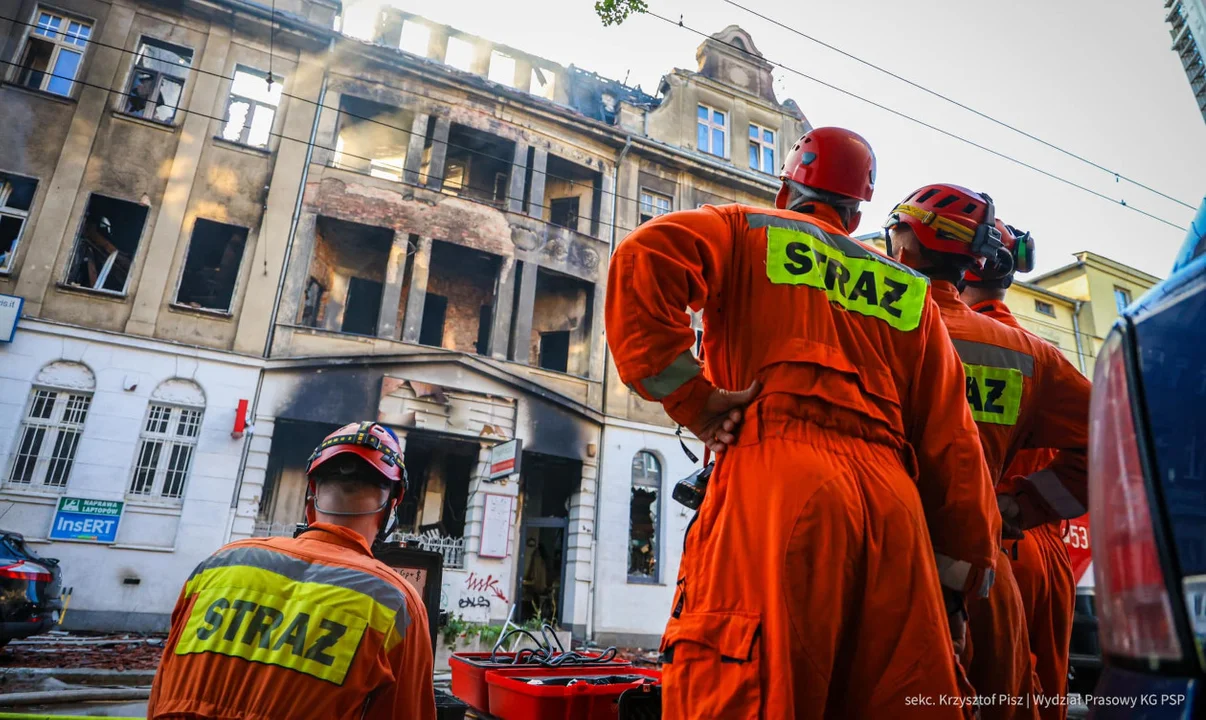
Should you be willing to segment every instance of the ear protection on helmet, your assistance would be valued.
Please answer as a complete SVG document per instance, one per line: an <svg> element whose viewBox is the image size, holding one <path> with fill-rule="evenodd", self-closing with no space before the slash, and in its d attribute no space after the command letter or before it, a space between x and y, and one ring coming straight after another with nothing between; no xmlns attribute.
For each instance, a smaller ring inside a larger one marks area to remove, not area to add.
<svg viewBox="0 0 1206 720"><path fill-rule="evenodd" d="M1025 274L1033 271L1035 259L1035 245L1031 233L1020 230L1007 224L1007 229L1012 233L1015 239L1015 245L1012 253L1014 262L1014 272Z"/></svg>

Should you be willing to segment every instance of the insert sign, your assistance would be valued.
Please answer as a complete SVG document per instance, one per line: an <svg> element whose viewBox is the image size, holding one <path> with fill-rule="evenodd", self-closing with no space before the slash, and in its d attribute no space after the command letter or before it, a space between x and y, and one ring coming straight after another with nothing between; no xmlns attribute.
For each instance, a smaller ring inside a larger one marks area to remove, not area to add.
<svg viewBox="0 0 1206 720"><path fill-rule="evenodd" d="M69 497L61 497L53 519L52 527L47 539L106 543L115 543L124 505L122 501L99 500Z"/></svg>

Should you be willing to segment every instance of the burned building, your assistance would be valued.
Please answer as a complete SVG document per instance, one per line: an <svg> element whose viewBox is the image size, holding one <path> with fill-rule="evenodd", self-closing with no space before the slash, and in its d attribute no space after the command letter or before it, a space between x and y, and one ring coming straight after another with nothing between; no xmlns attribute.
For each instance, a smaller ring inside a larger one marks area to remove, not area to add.
<svg viewBox="0 0 1206 720"><path fill-rule="evenodd" d="M113 543L54 545L66 568L101 567L73 582L89 595L72 606L82 625L148 627L163 623L188 568L227 539L291 532L304 504L304 460L323 435L348 421L372 419L392 427L404 442L410 480L399 533L445 553L445 603L472 621L543 615L582 635L647 643L665 620L638 609L669 606L686 513L669 499L670 484L691 470L665 415L624 388L607 358L602 321L609 256L624 234L657 214L709 204L770 202L781 155L809 125L796 105L774 98L769 65L743 30L731 26L699 46L697 71L674 70L653 94L392 9L357 13L357 0L276 0L275 10L247 0L61 0L52 6L24 0L0 24L0 54L12 64L0 93L0 293L24 297L26 311L14 343L1 346L0 509L17 506L18 530L42 542L59 498L80 496L124 502L121 532ZM491 471L511 447L517 471Z"/></svg>

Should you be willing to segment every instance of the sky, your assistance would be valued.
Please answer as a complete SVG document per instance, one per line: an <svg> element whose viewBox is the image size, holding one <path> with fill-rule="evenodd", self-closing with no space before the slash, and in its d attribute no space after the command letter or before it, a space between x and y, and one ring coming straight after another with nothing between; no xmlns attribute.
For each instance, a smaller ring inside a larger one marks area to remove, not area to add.
<svg viewBox="0 0 1206 720"><path fill-rule="evenodd" d="M878 177L874 200L864 206L861 233L874 231L894 205L919 186L936 182L955 183L992 195L1001 220L1032 232L1037 244L1036 274L1073 262L1075 252L1089 250L1163 278L1186 233L1118 205L1118 199L1186 228L1206 192L1206 128L1171 42L1161 0L876 0L799 0L787 3L764 0L736 0L756 11L1194 206L1189 209L1025 138L881 74L721 0L647 0L651 11L712 35L733 23L748 31L765 59L866 97L1106 195L1112 203L823 86L783 68L775 68L777 99L794 98L814 126L836 125L853 129L868 139L878 156ZM694 70L700 35L649 16L633 16L617 27L604 28L590 0L448 0L375 0L566 65L572 64L656 93L659 79L675 67Z"/></svg>

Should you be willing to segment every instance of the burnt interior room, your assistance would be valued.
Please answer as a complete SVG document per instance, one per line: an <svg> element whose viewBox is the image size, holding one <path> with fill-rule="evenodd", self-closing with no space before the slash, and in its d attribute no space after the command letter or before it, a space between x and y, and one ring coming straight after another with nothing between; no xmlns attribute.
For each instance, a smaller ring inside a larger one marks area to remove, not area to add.
<svg viewBox="0 0 1206 720"><path fill-rule="evenodd" d="M538 271L533 309L530 357L536 365L544 369L583 376L589 371L589 329L593 309L594 289L591 283L540 267Z"/></svg>
<svg viewBox="0 0 1206 720"><path fill-rule="evenodd" d="M247 228L198 218L195 222L175 303L195 308L229 311L247 238Z"/></svg>
<svg viewBox="0 0 1206 720"><path fill-rule="evenodd" d="M414 113L392 106L344 94L340 99L335 164L340 167L392 180L401 181L414 117Z"/></svg>
<svg viewBox="0 0 1206 720"><path fill-rule="evenodd" d="M445 166L443 189L447 192L482 202L502 206L507 200L509 180L515 153L515 143L483 131L453 123L450 128Z"/></svg>
<svg viewBox="0 0 1206 720"><path fill-rule="evenodd" d="M400 529L403 533L424 534L434 531L443 537L463 538L468 501L469 486L478 462L479 445L428 433L410 431L406 437L405 463L409 481L409 487L400 505Z"/></svg>
<svg viewBox="0 0 1206 720"><path fill-rule="evenodd" d="M521 491L523 499L523 527L519 558L518 588L519 622L538 617L548 620L560 618L563 601L569 510L572 497L581 485L582 462L536 453L524 452Z"/></svg>
<svg viewBox="0 0 1206 720"><path fill-rule="evenodd" d="M282 527L303 521L306 486L305 465L310 455L328 434L338 429L340 425L281 419L276 419L257 519L262 522L269 522Z"/></svg>
<svg viewBox="0 0 1206 720"><path fill-rule="evenodd" d="M437 240L433 243L419 340L420 344L482 355L488 354L489 337L495 303L495 291L501 265L499 256L456 244Z"/></svg>
<svg viewBox="0 0 1206 720"><path fill-rule="evenodd" d="M86 288L124 293L148 213L146 206L93 193L89 199L67 278L68 284Z"/></svg>
<svg viewBox="0 0 1206 720"><path fill-rule="evenodd" d="M37 184L36 180L0 173L0 270L6 269L11 263L16 251L18 242L26 222L27 213L31 208Z"/></svg>
<svg viewBox="0 0 1206 720"><path fill-rule="evenodd" d="M304 288L300 325L360 335L376 335L389 256L394 234L392 230L319 216L316 223L314 250L308 279Z"/></svg>
<svg viewBox="0 0 1206 720"><path fill-rule="evenodd" d="M602 199L602 176L601 172L550 154L547 162L545 182L544 207L533 211L539 212L544 220L554 225L594 236L599 236L599 212Z"/></svg>

